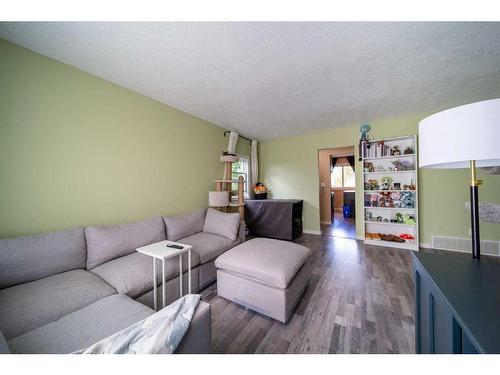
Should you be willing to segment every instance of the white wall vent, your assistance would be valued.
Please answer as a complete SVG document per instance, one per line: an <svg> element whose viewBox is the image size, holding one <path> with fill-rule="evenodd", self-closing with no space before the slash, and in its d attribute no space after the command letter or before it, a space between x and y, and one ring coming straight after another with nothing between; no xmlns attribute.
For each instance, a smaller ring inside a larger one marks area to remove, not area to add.
<svg viewBox="0 0 500 375"><path fill-rule="evenodd" d="M454 251L465 252L472 253L472 243L470 238L447 237L443 236L432 236L432 248L439 249ZM500 256L500 241L481 240L481 253L487 255Z"/></svg>

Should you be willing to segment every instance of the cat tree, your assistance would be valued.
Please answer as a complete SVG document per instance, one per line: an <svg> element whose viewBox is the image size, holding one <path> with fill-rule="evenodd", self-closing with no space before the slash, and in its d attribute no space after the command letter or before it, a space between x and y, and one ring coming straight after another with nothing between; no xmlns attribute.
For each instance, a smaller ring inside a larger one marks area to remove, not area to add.
<svg viewBox="0 0 500 375"><path fill-rule="evenodd" d="M223 212L233 212L237 207L241 220L244 220L244 179L242 175L237 179L232 179L232 164L238 161L239 157L235 155L222 155L220 159L225 165L224 172L224 178L214 180L216 184L216 191L209 191L209 206L220 210ZM232 190L232 184L237 182L238 186L237 190ZM237 200L233 201L231 198L233 193L237 194Z"/></svg>

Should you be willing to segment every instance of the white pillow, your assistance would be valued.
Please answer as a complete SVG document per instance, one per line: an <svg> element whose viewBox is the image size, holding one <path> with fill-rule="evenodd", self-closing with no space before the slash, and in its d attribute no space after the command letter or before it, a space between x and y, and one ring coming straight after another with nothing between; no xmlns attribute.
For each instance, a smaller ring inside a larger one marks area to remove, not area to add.
<svg viewBox="0 0 500 375"><path fill-rule="evenodd" d="M212 208L208 208L204 224L203 231L204 232L220 235L235 241L238 235L238 231L240 223L240 215L237 213L223 213L219 211Z"/></svg>

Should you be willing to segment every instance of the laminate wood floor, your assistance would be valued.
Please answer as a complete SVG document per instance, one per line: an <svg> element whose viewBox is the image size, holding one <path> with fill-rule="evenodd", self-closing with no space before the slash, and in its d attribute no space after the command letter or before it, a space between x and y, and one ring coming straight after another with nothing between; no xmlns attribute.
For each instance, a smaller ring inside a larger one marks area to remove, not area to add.
<svg viewBox="0 0 500 375"><path fill-rule="evenodd" d="M203 298L212 305L212 353L414 353L414 292L411 257L408 251L382 247L366 246L360 241L325 235L321 236L304 234L295 241L312 249L314 268L311 280L300 302L286 325L263 316L217 296L216 283L209 286L201 292Z"/></svg>
<svg viewBox="0 0 500 375"><path fill-rule="evenodd" d="M356 238L356 233L355 218L344 218L342 212L335 212L334 217L333 223L329 225L323 224L321 226L321 233L324 235L354 239Z"/></svg>

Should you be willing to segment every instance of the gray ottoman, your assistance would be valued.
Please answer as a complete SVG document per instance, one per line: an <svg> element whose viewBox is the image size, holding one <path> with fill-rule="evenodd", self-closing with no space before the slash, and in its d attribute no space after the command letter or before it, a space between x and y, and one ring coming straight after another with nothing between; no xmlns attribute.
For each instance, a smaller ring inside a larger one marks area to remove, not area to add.
<svg viewBox="0 0 500 375"><path fill-rule="evenodd" d="M218 257L215 262L217 269L217 287L218 295L260 313L285 323L299 300L312 272L312 267L310 260L311 250L303 246L290 242L271 239L257 238L248 241L235 247Z"/></svg>

